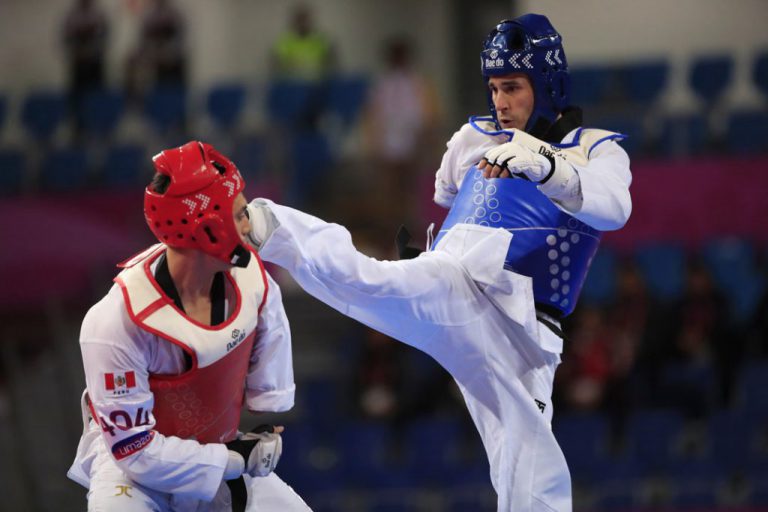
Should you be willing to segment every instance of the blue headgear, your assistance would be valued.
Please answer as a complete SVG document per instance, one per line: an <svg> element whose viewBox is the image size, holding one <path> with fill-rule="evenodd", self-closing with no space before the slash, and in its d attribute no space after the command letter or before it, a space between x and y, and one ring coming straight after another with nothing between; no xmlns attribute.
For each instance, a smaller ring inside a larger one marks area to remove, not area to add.
<svg viewBox="0 0 768 512"><path fill-rule="evenodd" d="M562 38L552 25L546 16L535 14L526 14L515 19L502 21L492 30L484 42L481 54L481 71L486 82L491 76L504 75L512 73L525 73L530 79L534 93L534 108L525 128L527 132L543 132L554 122L557 116L569 104L570 86L567 62L562 45ZM489 91L488 98L491 113L498 126L497 114Z"/></svg>

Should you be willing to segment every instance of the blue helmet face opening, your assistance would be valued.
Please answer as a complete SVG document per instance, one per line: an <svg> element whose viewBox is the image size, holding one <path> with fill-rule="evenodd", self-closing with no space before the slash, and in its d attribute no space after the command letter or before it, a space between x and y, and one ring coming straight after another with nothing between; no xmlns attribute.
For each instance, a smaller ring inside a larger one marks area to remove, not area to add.
<svg viewBox="0 0 768 512"><path fill-rule="evenodd" d="M562 45L562 38L545 16L536 14L528 14L512 20L504 20L493 29L485 40L481 54L481 72L486 83L491 76L500 76L516 73L524 73L530 80L534 94L534 108L525 128L527 132L546 130L569 103L570 85L567 62ZM497 115L491 94L488 91L488 100L491 113L498 126Z"/></svg>

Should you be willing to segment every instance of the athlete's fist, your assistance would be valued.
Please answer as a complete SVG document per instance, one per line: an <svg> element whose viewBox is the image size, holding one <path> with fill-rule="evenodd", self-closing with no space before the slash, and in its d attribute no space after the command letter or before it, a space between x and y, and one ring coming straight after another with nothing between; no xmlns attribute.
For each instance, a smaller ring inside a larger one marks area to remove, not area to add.
<svg viewBox="0 0 768 512"><path fill-rule="evenodd" d="M269 208L268 204L261 198L256 198L247 205L246 212L251 228L245 241L255 248L258 251L278 225L277 221Z"/></svg>
<svg viewBox="0 0 768 512"><path fill-rule="evenodd" d="M270 425L260 425L249 432L226 444L228 449L239 454L245 462L243 472L253 477L269 475L275 468L280 458L282 451L282 439L279 433L283 431L283 427L274 427Z"/></svg>
<svg viewBox="0 0 768 512"><path fill-rule="evenodd" d="M574 167L562 157L547 150L536 152L515 142L507 142L487 151L484 159L477 165L486 178L509 177L525 179L536 183L539 190L553 201L570 212L580 211L583 201L580 178Z"/></svg>
<svg viewBox="0 0 768 512"><path fill-rule="evenodd" d="M547 180L553 168L551 159L515 142L508 142L488 150L478 166L483 172L485 178L507 177L520 178L539 183Z"/></svg>

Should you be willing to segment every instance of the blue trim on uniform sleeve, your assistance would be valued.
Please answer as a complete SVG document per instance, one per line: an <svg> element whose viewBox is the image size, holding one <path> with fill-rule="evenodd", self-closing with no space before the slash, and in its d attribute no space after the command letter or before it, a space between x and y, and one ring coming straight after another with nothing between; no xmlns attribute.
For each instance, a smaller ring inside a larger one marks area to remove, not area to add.
<svg viewBox="0 0 768 512"><path fill-rule="evenodd" d="M495 122L492 116L482 116L474 115L469 117L468 123L477 131L486 135L493 136L504 135L508 136L508 142L513 140L514 132L502 129L498 130L485 130L476 123L483 121ZM579 141L583 128L579 127L572 142L568 143L547 143L552 146L563 149L573 147L579 145Z"/></svg>
<svg viewBox="0 0 768 512"><path fill-rule="evenodd" d="M623 140L629 137L626 134L616 133L602 138L597 141L589 148L587 156L588 160L590 158L591 152L596 146L608 140Z"/></svg>
<svg viewBox="0 0 768 512"><path fill-rule="evenodd" d="M574 135L572 142L568 143L562 143L552 144L553 146L564 149L574 147L580 145L579 141L582 134L583 128L579 127Z"/></svg>
<svg viewBox="0 0 768 512"><path fill-rule="evenodd" d="M483 121L487 121L494 122L493 116L480 116L474 115L469 117L468 122L475 130L483 134L493 136L503 135L507 135L509 138L508 142L512 140L514 133L502 129L500 130L486 130L480 127L476 122Z"/></svg>

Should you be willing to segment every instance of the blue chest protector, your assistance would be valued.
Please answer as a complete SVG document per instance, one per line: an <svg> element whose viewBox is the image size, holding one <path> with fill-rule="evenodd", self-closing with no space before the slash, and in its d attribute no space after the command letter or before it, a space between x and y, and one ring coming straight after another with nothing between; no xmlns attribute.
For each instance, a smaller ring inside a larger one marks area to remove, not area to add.
<svg viewBox="0 0 768 512"><path fill-rule="evenodd" d="M563 316L570 314L574 308L592 260L598 248L602 233L560 210L531 182L520 179L484 179L480 171L472 167L467 173L451 208L433 244L432 249L451 227L458 223L466 223L508 229L513 235L505 262L505 268L532 278L534 299L537 304L548 306L561 312Z"/></svg>

